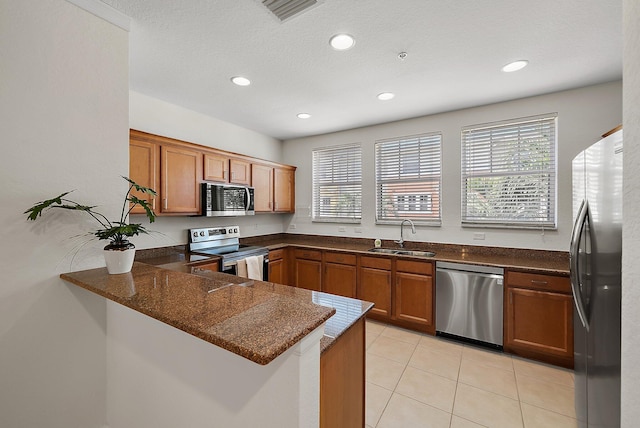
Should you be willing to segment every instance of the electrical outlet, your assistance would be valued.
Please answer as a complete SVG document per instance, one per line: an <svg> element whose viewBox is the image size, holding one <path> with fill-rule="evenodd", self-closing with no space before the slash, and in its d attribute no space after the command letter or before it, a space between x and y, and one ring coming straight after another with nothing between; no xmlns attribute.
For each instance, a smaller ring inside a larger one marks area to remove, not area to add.
<svg viewBox="0 0 640 428"><path fill-rule="evenodd" d="M477 232L473 234L473 240L485 240L485 233L481 233Z"/></svg>
<svg viewBox="0 0 640 428"><path fill-rule="evenodd" d="M289 229L296 229L297 225L296 227L296 224L290 224L289 227Z"/></svg>

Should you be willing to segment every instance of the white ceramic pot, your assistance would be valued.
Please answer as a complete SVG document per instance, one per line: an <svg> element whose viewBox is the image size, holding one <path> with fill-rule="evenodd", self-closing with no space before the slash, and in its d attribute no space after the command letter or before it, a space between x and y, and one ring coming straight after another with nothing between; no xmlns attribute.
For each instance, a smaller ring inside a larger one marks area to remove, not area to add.
<svg viewBox="0 0 640 428"><path fill-rule="evenodd" d="M112 244L107 245L103 250L107 269L109 274L121 274L130 272L134 261L135 253L135 248L133 244L126 242L126 245L119 246L115 246Z"/></svg>

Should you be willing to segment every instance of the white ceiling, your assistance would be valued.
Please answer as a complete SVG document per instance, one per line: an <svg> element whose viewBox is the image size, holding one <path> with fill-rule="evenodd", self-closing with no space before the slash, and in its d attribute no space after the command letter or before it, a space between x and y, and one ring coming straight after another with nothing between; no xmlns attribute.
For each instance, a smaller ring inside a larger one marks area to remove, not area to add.
<svg viewBox="0 0 640 428"><path fill-rule="evenodd" d="M130 41L130 89L281 139L302 137L497 102L620 79L622 74L622 0L323 0L321 4L281 24L258 0L101 0L132 18ZM355 47L340 53L329 46L329 36L345 31L357 38ZM517 73L501 73L502 65L517 59L529 59L529 66ZM236 74L251 78L252 86L238 87L229 81ZM376 99L377 93L391 90L397 97L385 103ZM306 111L313 116L303 121L295 115ZM403 62L397 58L400 51L409 54Z"/></svg>

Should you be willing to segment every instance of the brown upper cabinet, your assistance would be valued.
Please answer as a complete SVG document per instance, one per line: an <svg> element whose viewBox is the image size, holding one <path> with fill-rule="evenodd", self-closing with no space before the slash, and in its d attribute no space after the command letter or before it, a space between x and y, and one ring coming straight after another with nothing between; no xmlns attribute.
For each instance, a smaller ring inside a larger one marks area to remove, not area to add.
<svg viewBox="0 0 640 428"><path fill-rule="evenodd" d="M236 184L247 185L251 185L251 162L242 159L230 157L224 153L212 152L204 152L204 180Z"/></svg>
<svg viewBox="0 0 640 428"><path fill-rule="evenodd" d="M161 147L161 184L160 188L161 196L160 212L175 214L200 214L200 193L199 178L202 174L202 153L191 149L166 145Z"/></svg>
<svg viewBox="0 0 640 428"><path fill-rule="evenodd" d="M295 169L291 168L276 167L274 170L274 211L279 212L294 212L295 192L294 193Z"/></svg>
<svg viewBox="0 0 640 428"><path fill-rule="evenodd" d="M157 215L196 215L200 213L200 183L210 181L255 186L255 212L294 212L295 167L262 160L139 131L131 129L130 134L130 178L139 184L153 189L159 194L154 198L134 192L135 196L147 198ZM144 213L140 208L136 207L133 214Z"/></svg>
<svg viewBox="0 0 640 428"><path fill-rule="evenodd" d="M264 212L291 213L295 211L295 167L285 166L275 166L257 163L252 163L252 186L255 190L255 212Z"/></svg>
<svg viewBox="0 0 640 428"><path fill-rule="evenodd" d="M129 178L142 186L154 189L158 192L159 169L160 157L159 148L157 144L151 142L139 140L132 135L130 141L129 152L130 150L130 167ZM131 194L140 199L146 200L155 212L158 208L156 204L156 197L133 190ZM130 213L137 214L144 214L145 210L137 204Z"/></svg>

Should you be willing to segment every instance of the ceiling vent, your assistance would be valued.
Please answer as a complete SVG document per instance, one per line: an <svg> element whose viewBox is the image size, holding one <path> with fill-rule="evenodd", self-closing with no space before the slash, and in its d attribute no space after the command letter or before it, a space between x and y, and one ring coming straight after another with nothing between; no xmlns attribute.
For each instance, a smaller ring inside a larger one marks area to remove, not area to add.
<svg viewBox="0 0 640 428"><path fill-rule="evenodd" d="M265 6L282 22L300 14L301 13L319 4L319 0L262 0L263 5Z"/></svg>

